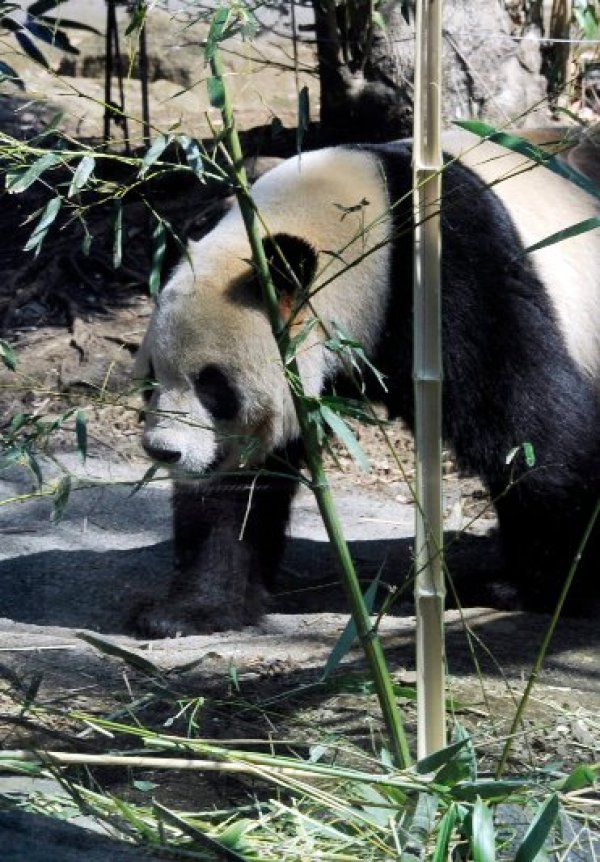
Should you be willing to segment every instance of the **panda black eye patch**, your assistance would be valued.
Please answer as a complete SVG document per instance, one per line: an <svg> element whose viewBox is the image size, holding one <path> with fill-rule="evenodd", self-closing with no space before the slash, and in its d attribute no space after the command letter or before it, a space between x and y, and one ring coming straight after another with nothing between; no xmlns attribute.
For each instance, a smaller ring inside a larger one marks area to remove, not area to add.
<svg viewBox="0 0 600 862"><path fill-rule="evenodd" d="M216 365L206 365L202 370L192 377L192 381L196 395L201 403L211 414L216 420L232 420L237 414L240 408L240 400L235 388L229 381L225 373Z"/></svg>

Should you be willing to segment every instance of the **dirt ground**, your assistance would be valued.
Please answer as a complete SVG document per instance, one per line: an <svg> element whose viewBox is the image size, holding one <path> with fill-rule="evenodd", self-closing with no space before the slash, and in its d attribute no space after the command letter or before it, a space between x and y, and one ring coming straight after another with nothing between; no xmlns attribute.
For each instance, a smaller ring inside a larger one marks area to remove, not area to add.
<svg viewBox="0 0 600 862"><path fill-rule="evenodd" d="M364 663L355 649L345 661L341 675L332 682L320 682L322 667L346 620L340 592L311 517L300 514L271 614L255 630L152 644L134 641L110 622L54 624L16 610L0 626L1 738L6 749L37 745L98 750L115 743L89 733L65 713L77 707L93 714L131 715L154 726L185 733L190 715L180 705L206 697L193 733L221 738L291 738L301 751L325 735L377 750L382 738L376 703L365 680ZM131 364L153 304L147 294L148 247L137 223L143 212L137 199L128 204L125 268L116 272L110 263L109 238L100 239L87 259L79 252L78 238L63 230L36 262L19 251L30 229L21 225L33 199L4 197L0 253L5 264L0 294L3 334L14 344L19 360L18 374L0 374L0 407L7 420L18 412L51 417L75 405L87 413L90 457L142 471L136 403L123 396L130 386ZM514 596L494 585L501 563L496 540L487 534L495 521L478 480L458 476L449 453L446 459L446 528L452 540L451 567L461 573L474 607L463 618L456 610L448 613L449 692L454 700L453 717L470 727L481 745L483 770L491 769L549 619L511 609ZM543 767L561 769L598 759L600 748L600 657L597 619L561 623L510 762L513 772ZM409 523L413 514L407 483L413 476L411 437L399 424L389 431L403 466L400 474L383 442L370 429L359 429L360 441L372 464L372 473L362 474L340 450L333 484L342 498L363 506L353 543L371 575L368 540L387 530L389 515L373 515L378 504L398 505L398 522ZM253 784L233 779L171 775L162 776L156 794L174 807L185 803L227 805L254 792ZM414 682L414 617L409 603L382 622L382 632L397 685L410 687ZM169 97L179 84L159 79L152 91L156 124L193 120L196 115L174 107ZM160 200L191 233L202 227L206 201L192 195L176 206L166 193ZM42 122L52 111L4 99L4 123L16 130ZM22 539L39 528L15 515L15 505L0 507L0 533ZM85 100L86 112L69 114L67 129L94 136L100 120L96 105ZM51 452L60 459L76 450L75 420L71 416L52 440ZM95 628L98 635L130 652L116 656L75 637L80 628ZM394 546L394 567L410 565L410 528L402 529ZM102 775L110 789L143 800L124 774ZM50 90L44 80L45 98L63 108L74 95L61 84ZM101 85L98 77L76 77L70 83L93 94ZM149 657L161 671L156 676L137 666L131 656ZM20 707L31 691L45 714L36 716ZM264 107L243 114L246 125L264 122ZM402 695L411 734L415 726L414 701ZM312 580L302 580L308 559L301 542L310 542ZM270 84L291 103L294 87ZM168 541L168 504L163 501L164 524L160 538ZM128 82L128 95L135 106L136 82ZM168 565L168 549L156 559L163 569ZM97 220L106 233L107 216L100 214ZM270 103L261 84L260 105Z"/></svg>

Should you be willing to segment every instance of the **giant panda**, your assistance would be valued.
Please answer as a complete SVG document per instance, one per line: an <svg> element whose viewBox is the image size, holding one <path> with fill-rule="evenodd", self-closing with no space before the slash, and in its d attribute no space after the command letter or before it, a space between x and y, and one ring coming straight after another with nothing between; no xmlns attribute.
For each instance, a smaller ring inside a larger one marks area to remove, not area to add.
<svg viewBox="0 0 600 862"><path fill-rule="evenodd" d="M443 276L444 436L462 469L481 476L495 502L509 577L518 584L522 607L543 611L552 607L600 492L600 235L597 229L527 255L525 248L560 230L599 214L599 202L577 186L517 154L464 132L452 132L444 139L447 162L443 177ZM257 618L261 611L263 585L269 585L283 552L286 525L302 459L297 421L255 274L240 211L235 205L205 237L189 246L189 259L179 264L161 293L138 355L136 377L149 379L143 446L151 459L170 468L174 479L175 573L166 598L140 610L136 627L147 636L162 636L240 626ZM412 154L410 141L387 144L336 147L305 153L282 163L256 181L253 191L282 314L294 335L315 315L320 320L300 346L298 362L306 393L317 396L327 387L341 385L349 364L324 343L336 331L358 342L385 378L385 389L366 367L356 385L410 425L413 421L412 360ZM581 611L600 583L597 527L581 563L570 609ZM535 466L508 454L526 442L534 448Z"/></svg>

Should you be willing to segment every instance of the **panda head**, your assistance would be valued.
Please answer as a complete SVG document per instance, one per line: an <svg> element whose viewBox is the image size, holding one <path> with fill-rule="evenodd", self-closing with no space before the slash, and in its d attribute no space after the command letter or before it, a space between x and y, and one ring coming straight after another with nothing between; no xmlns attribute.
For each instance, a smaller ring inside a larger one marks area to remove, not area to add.
<svg viewBox="0 0 600 862"><path fill-rule="evenodd" d="M249 261L250 253L238 225L234 238L225 223L192 247L190 259L180 265L162 292L136 360L135 378L144 379L145 417L143 447L156 462L168 465L175 474L204 473L261 464L267 454L298 436L296 419L281 361L257 279ZM281 317L289 323L291 335L306 319L309 307L303 303L316 273L317 253L304 239L280 233L264 241L273 281L279 297ZM305 387L315 394L321 390L324 374L317 351L305 350L299 362ZM316 333L307 341L318 339Z"/></svg>

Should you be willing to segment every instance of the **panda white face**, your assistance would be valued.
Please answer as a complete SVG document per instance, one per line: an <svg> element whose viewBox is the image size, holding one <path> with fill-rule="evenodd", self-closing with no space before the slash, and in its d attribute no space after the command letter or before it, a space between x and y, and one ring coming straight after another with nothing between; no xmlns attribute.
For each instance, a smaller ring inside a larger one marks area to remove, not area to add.
<svg viewBox="0 0 600 862"><path fill-rule="evenodd" d="M155 381L148 392L143 446L151 457L170 466L174 473L204 473L260 464L268 454L298 437L297 421L278 350L249 260L251 253L239 210L235 206L209 234L189 248L191 259L180 264L161 295L137 359L136 377ZM293 321L292 336L313 315L329 326L334 324L367 347L377 338L385 311L384 296L388 282L390 221L385 187L377 159L362 153L343 150L322 150L289 160L262 177L252 190L264 230L270 233L272 274L281 299L281 314L286 320L298 305L298 289L311 293L311 301ZM297 357L305 393L319 395L327 378L335 373L337 359L322 346L323 332L317 325L304 340ZM293 269L294 277L281 264L281 255Z"/></svg>
<svg viewBox="0 0 600 862"><path fill-rule="evenodd" d="M182 273L162 294L137 359L135 377L148 379L152 385L146 392L146 414L143 445L148 454L159 463L168 464L175 473L202 473L254 465L264 460L265 454L297 435L292 406L279 355L266 314L251 294L243 305L217 292L204 289L200 297L187 263L189 287L182 287Z"/></svg>

